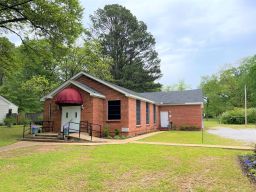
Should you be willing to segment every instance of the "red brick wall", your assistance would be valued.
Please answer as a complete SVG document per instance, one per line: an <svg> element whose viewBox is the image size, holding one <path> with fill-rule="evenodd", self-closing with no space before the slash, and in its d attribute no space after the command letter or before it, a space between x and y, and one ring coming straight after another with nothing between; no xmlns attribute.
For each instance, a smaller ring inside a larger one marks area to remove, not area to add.
<svg viewBox="0 0 256 192"><path fill-rule="evenodd" d="M107 99L103 99L103 103L99 105L98 104L98 109L93 112L96 116L100 114L101 113L102 115L103 121L102 125L108 124L112 133L115 129L119 129L121 131L122 126L123 127L128 127L128 99L125 95L106 86L96 81L85 76L82 76L75 80L85 84L90 87L91 87L100 93L102 93L106 98ZM107 114L108 104L108 100L120 100L121 102L121 120L108 120ZM102 107L101 111L99 109ZM99 121L97 120L96 120L94 121Z"/></svg>
<svg viewBox="0 0 256 192"><path fill-rule="evenodd" d="M149 103L150 119L149 124L146 124L146 102L142 101L141 102L141 125L136 125L136 99L129 98L129 135L133 135L132 136L144 133L150 131L156 130L159 126L158 105L157 107L156 105L156 113L157 115L156 119L156 123L154 123L153 108L153 104Z"/></svg>
<svg viewBox="0 0 256 192"><path fill-rule="evenodd" d="M92 97L86 92L72 85L70 86L78 90L82 94L83 100L83 104L84 108L81 112L81 121L87 121L91 123L98 124L102 125L102 131L105 124L108 124L112 133L115 129L119 129L121 133L121 128L129 128L129 135L136 135L144 133L149 131L155 130L160 127L160 111L171 111L173 125L177 127L184 125L194 125L200 128L202 127L202 112L201 105L180 105L176 106L172 105L168 106L156 106L157 121L154 124L153 108L153 104L149 103L150 113L150 122L147 126L146 121L146 102L141 101L141 125L139 126L136 125L136 99L131 98L127 98L124 94L118 92L100 83L85 76L81 76L76 80L91 87L104 95L105 95L106 99L96 98L98 97ZM44 120L48 120L54 120L54 129L57 133L60 129L61 125L61 111L56 103L55 105L56 96L51 99L47 99L44 104ZM121 100L121 120L108 120L107 118L108 100ZM51 106L52 115L51 119L49 119L49 107L50 102ZM97 126L93 129L100 129Z"/></svg>
<svg viewBox="0 0 256 192"><path fill-rule="evenodd" d="M57 95L56 95L51 99L47 99L44 103L44 109L43 118L45 121L50 120L54 121L54 130L55 132L59 132L60 131L61 123L61 110L57 104L55 104L56 98L57 100ZM77 90L81 93L83 100L83 104L84 108L81 112L81 121L87 121L92 122L93 116L92 100L93 98L86 92L82 90L81 89L71 85L72 86L68 86L71 87ZM51 104L51 119L49 119L49 104Z"/></svg>
<svg viewBox="0 0 256 192"><path fill-rule="evenodd" d="M202 110L201 105L171 105L167 106L160 106L160 111L170 111L171 113L171 121L173 122L173 126L177 127L191 125L191 126L195 126L199 128L202 128Z"/></svg>
<svg viewBox="0 0 256 192"><path fill-rule="evenodd" d="M92 116L92 120L88 122L92 122L94 124L98 124L93 127L93 131L94 130L99 132L101 128L101 132L102 130L102 128L104 124L104 100L100 98L94 97L92 97L92 112L93 110ZM99 126L97 125L101 125L101 127Z"/></svg>

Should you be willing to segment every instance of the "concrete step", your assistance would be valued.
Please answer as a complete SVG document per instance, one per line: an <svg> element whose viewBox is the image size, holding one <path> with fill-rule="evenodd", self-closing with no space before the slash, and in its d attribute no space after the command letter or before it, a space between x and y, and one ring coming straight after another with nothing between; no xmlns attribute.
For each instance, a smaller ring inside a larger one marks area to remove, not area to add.
<svg viewBox="0 0 256 192"><path fill-rule="evenodd" d="M58 137L58 134L56 133L38 133L37 132L36 137L40 136L41 137Z"/></svg>
<svg viewBox="0 0 256 192"><path fill-rule="evenodd" d="M50 138L52 139L46 138L40 138L30 137L26 137L21 139L23 141L28 141L43 142L65 142L67 141L63 140L56 138Z"/></svg>
<svg viewBox="0 0 256 192"><path fill-rule="evenodd" d="M30 135L26 135L25 138L24 138L20 140L27 141L46 142L87 142L87 140L81 139L74 137L72 137L68 136L66 140L62 140L64 139L58 137L58 135L53 136L45 135L47 136L42 135L38 135L34 136Z"/></svg>
<svg viewBox="0 0 256 192"><path fill-rule="evenodd" d="M28 135L24 137L28 138L35 139L61 139L56 136L52 137L54 136L44 136L38 135L34 136L30 135Z"/></svg>

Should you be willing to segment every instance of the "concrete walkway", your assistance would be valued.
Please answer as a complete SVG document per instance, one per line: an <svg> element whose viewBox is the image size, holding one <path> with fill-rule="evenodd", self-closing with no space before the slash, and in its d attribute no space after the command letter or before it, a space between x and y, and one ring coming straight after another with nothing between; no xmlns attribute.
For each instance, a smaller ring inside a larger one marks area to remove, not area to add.
<svg viewBox="0 0 256 192"><path fill-rule="evenodd" d="M163 131L155 131L157 132L153 132L137 136L121 140L113 139L109 139L96 137L92 137L92 141L94 143L121 143L119 144L124 143L126 143L138 140L155 135L160 133L160 132L162 133ZM87 135L89 134L81 133L80 138L86 140L90 142L91 138L91 136ZM74 134L70 134L70 136L77 138L79 138L79 134L77 133L72 133Z"/></svg>
<svg viewBox="0 0 256 192"><path fill-rule="evenodd" d="M0 147L0 152L4 152L5 151L28 147L42 145L40 146L47 145L77 145L94 146L98 145L117 144L125 144L138 140L155 135L156 134L160 133L160 131L156 131L158 132L154 132L126 139L122 140L109 139L105 139L101 138L93 137L93 141L91 143L90 141L86 142L65 142L61 143L53 142L44 142L26 141L20 141L6 146ZM89 140L90 138L90 136L81 134L81 138L84 139ZM78 135L73 134L72 136L76 137Z"/></svg>
<svg viewBox="0 0 256 192"><path fill-rule="evenodd" d="M242 150L252 150L255 148L248 146L232 146L216 145L196 144L184 144L176 143L156 142L151 142L137 141L139 140L160 133L160 131L156 132L154 132L134 137L122 140L106 139L101 139L97 141L93 142L80 142L82 143L76 142L64 143L44 142L38 142L24 141L20 141L16 143L2 147L0 147L0 153L6 151L13 150L21 148L36 146L41 145L39 146L60 145L67 145L86 146L94 146L103 145L124 144L132 143L137 144L157 145L168 146L173 146L190 147L194 147L215 148L227 149Z"/></svg>

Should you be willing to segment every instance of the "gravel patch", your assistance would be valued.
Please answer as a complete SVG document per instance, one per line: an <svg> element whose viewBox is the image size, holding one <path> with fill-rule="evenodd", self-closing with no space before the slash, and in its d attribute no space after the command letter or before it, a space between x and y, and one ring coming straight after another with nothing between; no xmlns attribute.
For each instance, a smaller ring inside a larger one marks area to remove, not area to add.
<svg viewBox="0 0 256 192"><path fill-rule="evenodd" d="M206 132L213 134L223 137L238 140L243 141L249 143L256 143L256 129L251 129L253 128L247 129L238 129L226 128L222 127L224 128L212 129L211 129Z"/></svg>

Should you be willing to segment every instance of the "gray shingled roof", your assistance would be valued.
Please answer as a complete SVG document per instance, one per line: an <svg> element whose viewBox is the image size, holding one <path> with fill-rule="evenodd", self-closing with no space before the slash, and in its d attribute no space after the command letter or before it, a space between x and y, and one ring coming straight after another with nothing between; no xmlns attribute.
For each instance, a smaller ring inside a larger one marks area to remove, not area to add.
<svg viewBox="0 0 256 192"><path fill-rule="evenodd" d="M161 104L184 104L195 103L199 103L203 102L203 97L201 89L190 90L182 91L161 92L152 92L138 93L133 91L106 81L102 80L90 75L87 73L82 71L70 79L76 80L74 79L78 78L80 75L84 75L88 77L106 85L118 91L119 91L129 97L129 96L133 97L137 99L146 100L147 102L151 102Z"/></svg>
<svg viewBox="0 0 256 192"><path fill-rule="evenodd" d="M150 92L140 93L141 96L154 101L158 103L167 104L179 104L192 103L203 102L203 97L202 90L200 89L195 89L193 90L178 91L162 92Z"/></svg>

